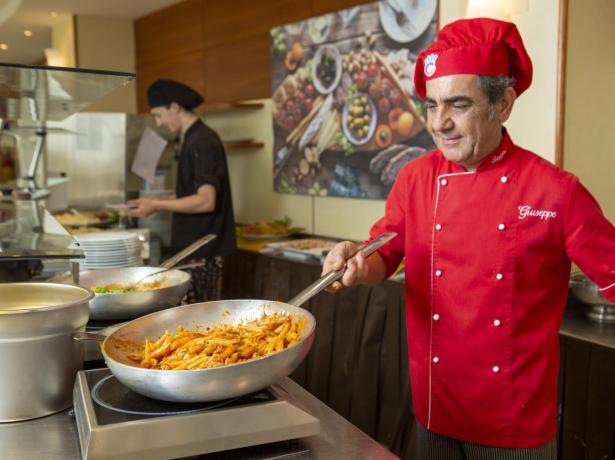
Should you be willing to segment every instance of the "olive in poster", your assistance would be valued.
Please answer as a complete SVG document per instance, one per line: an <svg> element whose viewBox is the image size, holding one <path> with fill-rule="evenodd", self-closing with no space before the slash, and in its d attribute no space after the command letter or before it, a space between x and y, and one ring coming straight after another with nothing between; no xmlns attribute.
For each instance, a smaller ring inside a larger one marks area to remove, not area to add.
<svg viewBox="0 0 615 460"><path fill-rule="evenodd" d="M274 145L274 189L281 193L377 199L386 198L397 175L405 164L432 149L434 145L426 126L424 104L414 92L413 76L416 59L421 50L437 38L437 0L381 0L271 29L273 123Z"/></svg>

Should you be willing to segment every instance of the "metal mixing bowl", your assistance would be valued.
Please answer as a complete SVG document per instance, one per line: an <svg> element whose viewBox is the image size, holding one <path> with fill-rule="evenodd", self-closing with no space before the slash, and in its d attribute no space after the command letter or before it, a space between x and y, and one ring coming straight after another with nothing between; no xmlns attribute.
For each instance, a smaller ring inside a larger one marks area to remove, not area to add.
<svg viewBox="0 0 615 460"><path fill-rule="evenodd" d="M601 294L599 287L582 273L575 273L571 275L570 284L574 295L579 301L592 307L591 311L587 313L588 317L595 321L604 322L615 322L615 303L608 300Z"/></svg>

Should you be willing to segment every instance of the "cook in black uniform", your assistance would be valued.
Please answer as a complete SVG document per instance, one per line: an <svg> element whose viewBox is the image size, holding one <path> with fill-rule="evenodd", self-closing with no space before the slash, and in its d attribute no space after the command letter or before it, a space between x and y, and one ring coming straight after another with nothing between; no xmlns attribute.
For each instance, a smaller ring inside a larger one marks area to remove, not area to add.
<svg viewBox="0 0 615 460"><path fill-rule="evenodd" d="M206 265L192 270L192 285L185 300L189 303L219 299L223 256L236 251L235 226L227 164L223 145L217 133L204 124L192 110L203 102L202 96L188 86L172 80L157 80L148 89L148 101L157 126L165 128L180 135L176 189L176 198L166 200L143 198L129 202L139 206L130 212L132 216L145 217L157 211L169 211L173 212L171 246L176 253L207 233L213 233L218 237L194 253L187 262L205 259Z"/></svg>

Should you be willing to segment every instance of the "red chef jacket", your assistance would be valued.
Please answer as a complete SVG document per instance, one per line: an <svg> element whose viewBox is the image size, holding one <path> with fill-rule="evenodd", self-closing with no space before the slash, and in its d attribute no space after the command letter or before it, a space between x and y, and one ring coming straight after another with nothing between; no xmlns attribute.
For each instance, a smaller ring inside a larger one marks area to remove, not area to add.
<svg viewBox="0 0 615 460"><path fill-rule="evenodd" d="M559 361L559 329L567 297L571 260L599 285L607 298L615 301L615 228L603 215L597 203L575 176L560 169L536 155L513 144L505 131L503 142L471 172L445 159L440 151L433 151L410 163L401 171L387 201L385 215L371 230L372 237L390 229L401 235L379 251L390 276L405 255L407 339L415 415L419 423L434 432L469 442L500 447L531 448L547 443L556 433L557 384Z"/></svg>

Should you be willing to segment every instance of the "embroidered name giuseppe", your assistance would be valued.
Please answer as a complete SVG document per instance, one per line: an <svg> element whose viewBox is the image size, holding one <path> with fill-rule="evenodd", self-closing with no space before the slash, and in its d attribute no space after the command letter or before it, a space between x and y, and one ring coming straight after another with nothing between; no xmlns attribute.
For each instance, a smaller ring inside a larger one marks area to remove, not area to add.
<svg viewBox="0 0 615 460"><path fill-rule="evenodd" d="M532 217L540 217L541 220L545 220L557 217L557 211L531 209L533 208L527 204L522 206L518 206L519 212L519 219L523 219L529 216Z"/></svg>

